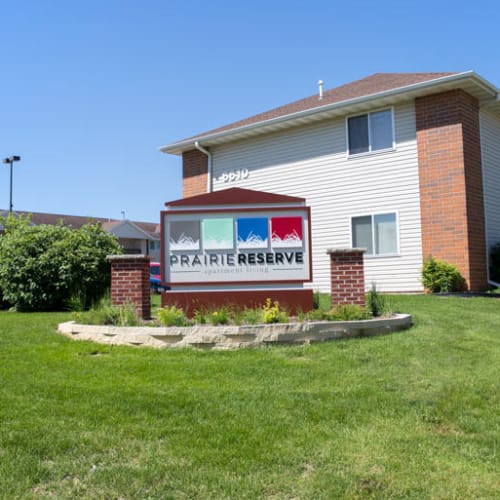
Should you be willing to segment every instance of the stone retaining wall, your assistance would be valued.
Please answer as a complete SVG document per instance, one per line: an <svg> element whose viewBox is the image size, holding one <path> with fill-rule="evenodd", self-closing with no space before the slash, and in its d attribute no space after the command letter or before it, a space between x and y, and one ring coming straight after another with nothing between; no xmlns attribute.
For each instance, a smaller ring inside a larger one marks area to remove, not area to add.
<svg viewBox="0 0 500 500"><path fill-rule="evenodd" d="M383 334L405 329L411 327L411 316L407 314L397 314L390 318L354 321L289 323L283 324L262 325L216 326L200 325L189 327L126 327L83 325L72 322L60 323L58 331L74 339L95 341L104 344L142 346L161 348L175 348L190 347L216 349L226 349L274 344L304 344L329 340Z"/></svg>

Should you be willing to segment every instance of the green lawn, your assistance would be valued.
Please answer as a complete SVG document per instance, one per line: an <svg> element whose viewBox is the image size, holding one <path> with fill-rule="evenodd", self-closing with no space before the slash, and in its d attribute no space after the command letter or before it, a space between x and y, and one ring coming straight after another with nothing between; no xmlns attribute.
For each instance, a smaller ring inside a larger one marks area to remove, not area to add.
<svg viewBox="0 0 500 500"><path fill-rule="evenodd" d="M198 351L162 351L74 342L55 333L57 323L71 318L68 314L34 314L0 313L0 498L159 498L300 498L500 498L500 300L402 296L391 298L395 310L413 313L415 325L411 330L386 336L295 347L276 347L224 352Z"/></svg>

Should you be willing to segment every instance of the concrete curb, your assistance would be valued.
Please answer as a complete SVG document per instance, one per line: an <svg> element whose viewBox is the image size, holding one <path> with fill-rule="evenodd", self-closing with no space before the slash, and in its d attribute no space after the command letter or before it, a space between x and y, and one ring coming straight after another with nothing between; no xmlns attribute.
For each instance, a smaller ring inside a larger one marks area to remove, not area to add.
<svg viewBox="0 0 500 500"><path fill-rule="evenodd" d="M102 344L144 346L159 348L179 348L188 347L218 349L231 349L273 344L306 344L337 339L378 335L406 329L412 325L410 314L397 314L389 318L354 321L310 322L263 325L220 326L200 325L185 327L125 327L90 325L81 325L72 321L59 324L58 331L73 339L94 341Z"/></svg>

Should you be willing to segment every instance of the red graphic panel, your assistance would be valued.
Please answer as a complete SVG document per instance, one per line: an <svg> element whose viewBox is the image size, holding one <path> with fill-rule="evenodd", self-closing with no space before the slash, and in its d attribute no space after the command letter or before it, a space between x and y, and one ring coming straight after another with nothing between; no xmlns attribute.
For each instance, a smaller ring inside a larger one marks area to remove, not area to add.
<svg viewBox="0 0 500 500"><path fill-rule="evenodd" d="M302 227L303 227L302 217L271 217L272 243L272 247L302 247L303 237Z"/></svg>

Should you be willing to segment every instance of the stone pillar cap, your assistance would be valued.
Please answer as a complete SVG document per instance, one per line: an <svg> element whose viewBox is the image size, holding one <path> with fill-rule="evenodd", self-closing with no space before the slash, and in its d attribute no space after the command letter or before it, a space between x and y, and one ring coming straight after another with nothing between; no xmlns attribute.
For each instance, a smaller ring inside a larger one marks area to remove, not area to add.
<svg viewBox="0 0 500 500"><path fill-rule="evenodd" d="M118 255L109 255L105 258L109 261L118 260L150 260L151 256L150 255L140 254L120 254Z"/></svg>
<svg viewBox="0 0 500 500"><path fill-rule="evenodd" d="M328 254L338 253L339 254L351 253L355 252L360 253L364 253L368 250L365 248L335 248L331 249L327 249L326 252Z"/></svg>

